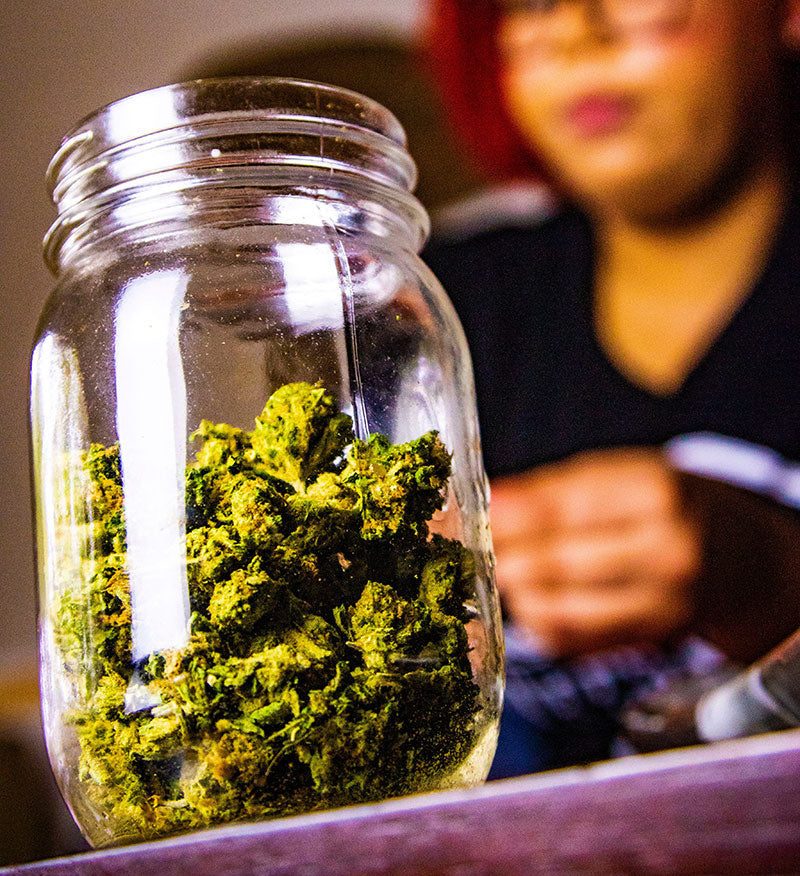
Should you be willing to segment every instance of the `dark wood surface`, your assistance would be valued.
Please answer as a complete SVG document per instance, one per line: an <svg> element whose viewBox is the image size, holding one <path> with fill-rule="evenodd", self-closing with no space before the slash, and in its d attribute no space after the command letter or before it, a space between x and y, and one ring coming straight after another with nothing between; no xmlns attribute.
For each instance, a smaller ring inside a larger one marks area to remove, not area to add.
<svg viewBox="0 0 800 876"><path fill-rule="evenodd" d="M324 874L328 876L495 874L502 876L572 873L732 874L800 873L800 731L794 730L751 739L613 761L598 765L497 782L467 791L445 792L276 821L219 828L176 838L0 870L27 876L132 876L136 874L211 876L258 874Z"/></svg>

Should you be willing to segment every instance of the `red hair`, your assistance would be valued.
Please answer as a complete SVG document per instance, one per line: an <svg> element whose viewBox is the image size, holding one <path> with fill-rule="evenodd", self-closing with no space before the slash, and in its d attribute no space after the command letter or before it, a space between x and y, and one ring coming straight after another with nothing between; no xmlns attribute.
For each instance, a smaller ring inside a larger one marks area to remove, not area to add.
<svg viewBox="0 0 800 876"><path fill-rule="evenodd" d="M501 67L497 41L499 15L493 0L430 0L425 43L429 65L453 128L481 171L490 177L501 180L524 177L541 179L546 175L530 149L517 131L506 110L501 85Z"/></svg>

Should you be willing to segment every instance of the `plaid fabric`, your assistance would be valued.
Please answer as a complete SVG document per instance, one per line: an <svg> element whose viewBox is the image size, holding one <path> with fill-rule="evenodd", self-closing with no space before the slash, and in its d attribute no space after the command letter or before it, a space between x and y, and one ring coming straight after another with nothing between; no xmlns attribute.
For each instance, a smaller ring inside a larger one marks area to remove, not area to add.
<svg viewBox="0 0 800 876"><path fill-rule="evenodd" d="M687 638L668 649L626 647L566 660L551 660L536 652L528 641L512 628L506 627L506 693L497 752L489 776L491 780L604 759L626 752L618 743L618 716L626 703L647 691L662 688L676 679L716 672L726 663L722 654L699 638Z"/></svg>

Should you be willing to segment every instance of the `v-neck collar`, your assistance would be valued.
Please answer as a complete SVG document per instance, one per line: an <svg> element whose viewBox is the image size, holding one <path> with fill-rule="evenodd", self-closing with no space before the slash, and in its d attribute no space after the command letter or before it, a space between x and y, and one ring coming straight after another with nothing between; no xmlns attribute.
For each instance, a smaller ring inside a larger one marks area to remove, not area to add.
<svg viewBox="0 0 800 876"><path fill-rule="evenodd" d="M617 366L598 337L595 317L596 239L591 223L588 218L575 208L571 208L582 225L581 231L586 235L586 245L580 248L586 256L575 275L577 280L579 301L578 312L588 349L611 382L631 397L665 408L680 404L715 366L716 362L735 341L743 323L747 323L751 311L761 306L763 296L774 287L774 278L786 247L799 238L800 208L793 199L778 225L778 229L765 261L749 295L745 296L726 323L705 348L674 393L655 393L631 378Z"/></svg>

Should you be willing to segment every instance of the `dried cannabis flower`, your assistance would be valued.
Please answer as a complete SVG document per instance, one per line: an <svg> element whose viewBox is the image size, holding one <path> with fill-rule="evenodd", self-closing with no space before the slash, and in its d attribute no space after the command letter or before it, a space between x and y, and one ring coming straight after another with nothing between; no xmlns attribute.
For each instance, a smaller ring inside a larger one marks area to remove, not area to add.
<svg viewBox="0 0 800 876"><path fill-rule="evenodd" d="M204 420L192 437L200 446L186 473L186 554L192 618L188 646L154 654L135 667L131 661L131 614L118 448L93 445L84 458L91 510L86 549L94 570L87 588L64 593L56 618L57 641L68 672L86 694L86 707L70 716L80 741L80 777L90 800L111 816L118 840L145 838L237 819L274 816L375 799L436 787L463 763L474 747L478 694L468 657L465 602L474 570L472 555L459 542L428 534L428 520L441 505L450 470L450 456L434 431L400 446L375 433L365 442L354 439L351 422L324 388L298 382L281 387L269 399L252 433Z"/></svg>

